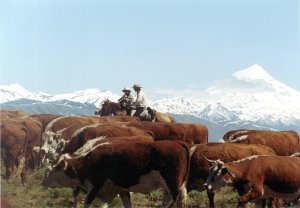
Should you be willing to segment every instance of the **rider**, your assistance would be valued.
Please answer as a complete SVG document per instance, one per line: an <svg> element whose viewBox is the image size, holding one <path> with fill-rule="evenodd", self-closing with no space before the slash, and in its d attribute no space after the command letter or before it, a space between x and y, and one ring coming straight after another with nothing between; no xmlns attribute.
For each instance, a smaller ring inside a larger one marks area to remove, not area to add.
<svg viewBox="0 0 300 208"><path fill-rule="evenodd" d="M138 84L134 84L133 87L134 91L138 94L136 94L136 99L132 105L133 106L135 106L136 112L135 111L134 116L136 116L140 118L141 118L140 114L145 110L147 109L147 99L144 92L140 89L143 88Z"/></svg>
<svg viewBox="0 0 300 208"><path fill-rule="evenodd" d="M126 114L130 116L131 114L131 104L133 103L134 99L135 98L131 95L130 94L131 90L127 87L126 87L122 90L124 93L124 94L118 101L119 104L120 102L121 108L126 110Z"/></svg>

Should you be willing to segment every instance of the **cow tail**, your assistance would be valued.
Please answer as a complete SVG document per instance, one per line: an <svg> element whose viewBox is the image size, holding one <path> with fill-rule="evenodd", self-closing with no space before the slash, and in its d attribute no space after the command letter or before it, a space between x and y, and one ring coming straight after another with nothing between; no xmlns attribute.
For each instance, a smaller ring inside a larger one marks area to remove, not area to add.
<svg viewBox="0 0 300 208"><path fill-rule="evenodd" d="M188 177L190 169L191 158L196 149L197 145L190 146L183 142L178 142L180 143L182 147L184 147L187 153L187 159L186 157L187 163L187 171L185 177L185 185L187 185L188 179Z"/></svg>
<svg viewBox="0 0 300 208"><path fill-rule="evenodd" d="M41 154L42 154L43 139L43 129L41 129L41 134L39 144L39 151L37 156L37 160L38 164L37 165L39 170L42 165L42 158L41 160L42 156Z"/></svg>
<svg viewBox="0 0 300 208"><path fill-rule="evenodd" d="M16 175L18 175L22 173L22 171L25 167L26 157L28 142L29 138L27 129L25 128L21 129L24 130L26 135L25 140L25 142L20 150L19 154L16 159L17 167Z"/></svg>
<svg viewBox="0 0 300 208"><path fill-rule="evenodd" d="M26 128L22 129L25 131L26 135L25 142L23 150L24 166L25 164L26 157L28 146L29 137L28 132Z"/></svg>
<svg viewBox="0 0 300 208"><path fill-rule="evenodd" d="M189 172L190 170L191 158L196 148L196 146L195 145L191 147L185 143L183 142L179 142L180 145L184 148L185 148L187 154L186 155L187 167L187 171L185 173L183 184L183 186L179 188L181 188L181 192L178 199L177 198L177 202L179 201L182 205L186 205L187 203L187 188Z"/></svg>

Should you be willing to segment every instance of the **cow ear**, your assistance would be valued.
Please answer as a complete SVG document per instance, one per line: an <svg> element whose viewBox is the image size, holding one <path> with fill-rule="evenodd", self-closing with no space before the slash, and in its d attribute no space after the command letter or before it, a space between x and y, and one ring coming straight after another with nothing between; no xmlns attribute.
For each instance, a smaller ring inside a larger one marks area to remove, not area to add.
<svg viewBox="0 0 300 208"><path fill-rule="evenodd" d="M221 171L222 175L223 175L229 172L228 171L228 170L225 166L224 169L223 167Z"/></svg>

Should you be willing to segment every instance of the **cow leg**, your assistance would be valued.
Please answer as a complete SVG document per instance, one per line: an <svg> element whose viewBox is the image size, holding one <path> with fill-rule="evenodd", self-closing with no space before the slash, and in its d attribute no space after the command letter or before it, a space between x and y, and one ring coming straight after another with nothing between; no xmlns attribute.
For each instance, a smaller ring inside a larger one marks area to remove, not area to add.
<svg viewBox="0 0 300 208"><path fill-rule="evenodd" d="M163 192L162 207L166 207L171 206L168 204L172 202L172 197L169 191L168 190L164 190Z"/></svg>
<svg viewBox="0 0 300 208"><path fill-rule="evenodd" d="M78 197L79 194L81 189L80 187L77 187L73 189L72 195L74 200L73 204L71 208L76 208L77 207Z"/></svg>
<svg viewBox="0 0 300 208"><path fill-rule="evenodd" d="M187 190L185 184L184 182L180 188L179 193L177 200L177 207L186 207L187 203Z"/></svg>
<svg viewBox="0 0 300 208"><path fill-rule="evenodd" d="M11 175L12 175L12 174L14 170L14 166L15 168L14 162L10 160L6 160L5 163L6 170L5 177L6 180L9 180Z"/></svg>
<svg viewBox="0 0 300 208"><path fill-rule="evenodd" d="M261 200L256 200L255 203L255 208L265 208L266 204L266 199L259 199Z"/></svg>
<svg viewBox="0 0 300 208"><path fill-rule="evenodd" d="M283 200L279 198L270 198L272 199L270 203L270 207L273 208L282 207L286 206L283 204L285 204Z"/></svg>
<svg viewBox="0 0 300 208"><path fill-rule="evenodd" d="M15 174L15 175L19 175L21 176L22 184L23 186L25 181L23 180L27 180L23 177L25 177L24 175L25 169L24 171L25 167L26 163L25 165L26 160L25 162L25 158L26 157L22 156L16 160L18 160L17 169L17 170Z"/></svg>
<svg viewBox="0 0 300 208"><path fill-rule="evenodd" d="M244 205L244 204L257 198L262 196L262 192L263 188L258 188L261 186L252 186L252 189L250 191L239 198L239 206Z"/></svg>
<svg viewBox="0 0 300 208"><path fill-rule="evenodd" d="M27 183L26 174L26 167L23 167L23 168L20 174L22 183L22 185L25 185Z"/></svg>
<svg viewBox="0 0 300 208"><path fill-rule="evenodd" d="M212 191L208 191L207 189L207 194L209 201L209 208L214 208L215 207L214 202L214 197L215 193Z"/></svg>
<svg viewBox="0 0 300 208"><path fill-rule="evenodd" d="M88 192L87 196L85 201L84 208L88 208L97 195L99 191L99 190L98 188L94 188Z"/></svg>
<svg viewBox="0 0 300 208"><path fill-rule="evenodd" d="M119 193L119 194L122 201L123 206L126 208L131 208L132 206L131 200L130 197L130 193L128 192L123 192Z"/></svg>
<svg viewBox="0 0 300 208"><path fill-rule="evenodd" d="M186 206L187 198L187 192L185 187L183 183L182 185L183 186L179 188L177 187L170 187L172 198L174 200L169 200L168 206L166 207L169 207L173 205L176 205L176 207L181 208Z"/></svg>

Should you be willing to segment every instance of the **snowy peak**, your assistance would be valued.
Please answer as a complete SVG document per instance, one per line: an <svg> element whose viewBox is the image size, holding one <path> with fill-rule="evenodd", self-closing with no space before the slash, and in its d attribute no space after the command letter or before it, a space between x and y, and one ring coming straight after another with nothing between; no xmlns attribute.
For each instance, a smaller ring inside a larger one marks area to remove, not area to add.
<svg viewBox="0 0 300 208"><path fill-rule="evenodd" d="M26 96L30 94L32 94L20 85L18 84L11 84L9 85L0 85L0 90L3 91L11 92L16 93L17 91L17 94L24 96Z"/></svg>
<svg viewBox="0 0 300 208"><path fill-rule="evenodd" d="M17 84L12 84L8 85L0 85L0 101L1 103L6 102L13 100L22 98L30 96L31 93L25 89L21 86Z"/></svg>
<svg viewBox="0 0 300 208"><path fill-rule="evenodd" d="M245 69L238 71L233 74L233 76L240 80L263 80L269 82L275 79L266 71L259 65L257 64L255 64Z"/></svg>
<svg viewBox="0 0 300 208"><path fill-rule="evenodd" d="M276 79L272 76L262 67L259 65L255 64L245 69L238 71L233 74L233 77L238 80L238 82L244 86L248 85L248 89L256 93L263 93L266 91L279 93L284 94L288 94L298 96L300 95L298 91L293 89ZM235 83L230 83L233 84Z"/></svg>

